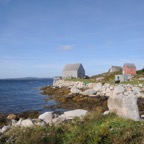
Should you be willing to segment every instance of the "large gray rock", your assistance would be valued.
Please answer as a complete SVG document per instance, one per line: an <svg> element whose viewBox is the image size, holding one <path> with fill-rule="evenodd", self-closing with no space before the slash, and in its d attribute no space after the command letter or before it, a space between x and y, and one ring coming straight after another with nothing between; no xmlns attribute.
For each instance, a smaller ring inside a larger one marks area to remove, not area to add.
<svg viewBox="0 0 144 144"><path fill-rule="evenodd" d="M113 95L117 95L125 92L125 88L121 85L119 85L116 87L115 88L113 92Z"/></svg>
<svg viewBox="0 0 144 144"><path fill-rule="evenodd" d="M93 88L95 92L102 91L103 86L102 85L101 83L97 83Z"/></svg>
<svg viewBox="0 0 144 144"><path fill-rule="evenodd" d="M60 124L66 120L66 118L64 114L61 115L53 119L52 122L55 126L56 125Z"/></svg>
<svg viewBox="0 0 144 144"><path fill-rule="evenodd" d="M38 118L46 122L46 123L51 125L52 123L53 116L53 112L46 112L42 114L38 117Z"/></svg>
<svg viewBox="0 0 144 144"><path fill-rule="evenodd" d="M76 110L75 110L64 112L64 117L65 115L66 120L71 119L73 119L75 117L81 117L86 115L87 114L87 110L78 109Z"/></svg>
<svg viewBox="0 0 144 144"><path fill-rule="evenodd" d="M23 119L21 117L18 122L17 121L16 126L20 126Z"/></svg>
<svg viewBox="0 0 144 144"><path fill-rule="evenodd" d="M42 121L40 122L38 122L34 125L41 126L46 126L46 122Z"/></svg>
<svg viewBox="0 0 144 144"><path fill-rule="evenodd" d="M118 93L121 91L122 92L124 91L122 87L120 89L120 86L118 90L118 88L116 88L115 93L113 93L112 97L109 97L108 101L108 105L109 111L115 113L120 116L124 118L131 119L137 121L140 119L139 110L138 111L137 101L137 97L133 95L124 96L122 93Z"/></svg>
<svg viewBox="0 0 144 144"><path fill-rule="evenodd" d="M110 88L108 89L113 90L114 88L114 86L110 86Z"/></svg>
<svg viewBox="0 0 144 144"><path fill-rule="evenodd" d="M144 78L142 77L140 78L138 79L140 80L144 80Z"/></svg>
<svg viewBox="0 0 144 144"><path fill-rule="evenodd" d="M132 90L136 93L140 92L142 90L138 87L133 87Z"/></svg>
<svg viewBox="0 0 144 144"><path fill-rule="evenodd" d="M33 123L31 119L24 119L26 120L22 120L21 125L21 126L25 127L29 127L33 126Z"/></svg>
<svg viewBox="0 0 144 144"><path fill-rule="evenodd" d="M6 126L3 126L1 130L1 133L8 132L6 131L10 130L11 126L10 128L10 125Z"/></svg>
<svg viewBox="0 0 144 144"><path fill-rule="evenodd" d="M34 119L32 120L34 124L34 125L41 126L46 126L46 122L40 119Z"/></svg>
<svg viewBox="0 0 144 144"><path fill-rule="evenodd" d="M105 95L105 96L110 97L112 96L112 92L107 92Z"/></svg>
<svg viewBox="0 0 144 144"><path fill-rule="evenodd" d="M129 95L129 92L124 92L124 95L127 96Z"/></svg>
<svg viewBox="0 0 144 144"><path fill-rule="evenodd" d="M78 94L81 93L81 90L80 90L74 86L74 87L71 88L70 92L74 94Z"/></svg>
<svg viewBox="0 0 144 144"><path fill-rule="evenodd" d="M12 122L12 126L16 126L17 122L15 119L12 119L11 122Z"/></svg>
<svg viewBox="0 0 144 144"><path fill-rule="evenodd" d="M140 86L142 89L143 85L144 84L139 84L139 88Z"/></svg>
<svg viewBox="0 0 144 144"><path fill-rule="evenodd" d="M108 110L102 113L103 115L107 115L111 112Z"/></svg>
<svg viewBox="0 0 144 144"><path fill-rule="evenodd" d="M91 89L86 90L81 93L83 95L94 95L96 93L94 89L93 88Z"/></svg>

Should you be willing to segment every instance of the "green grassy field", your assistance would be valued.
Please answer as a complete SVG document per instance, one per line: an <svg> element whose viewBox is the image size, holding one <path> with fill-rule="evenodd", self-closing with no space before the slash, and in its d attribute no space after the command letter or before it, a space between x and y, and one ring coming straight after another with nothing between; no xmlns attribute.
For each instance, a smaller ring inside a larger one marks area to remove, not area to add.
<svg viewBox="0 0 144 144"><path fill-rule="evenodd" d="M86 83L94 83L95 81L96 80L92 78L86 79L82 79L78 78L76 79L66 79L66 81L72 81L77 82L78 81Z"/></svg>
<svg viewBox="0 0 144 144"><path fill-rule="evenodd" d="M103 77L103 79L98 82L105 83L115 84L114 83L115 75L122 74L122 72L120 71L116 71L118 72L108 73L108 72L93 76L92 76L88 79L65 79L68 81L79 81L87 83L93 83L97 82L96 79L99 78ZM138 70L137 73L132 80L132 81L123 82L123 84L133 84L133 85L135 84L144 83L144 81L137 80L140 79L138 78L144 77L144 69L140 70Z"/></svg>
<svg viewBox="0 0 144 144"><path fill-rule="evenodd" d="M144 143L144 123L143 121L135 122L131 120L127 120L120 118L116 115L112 114L105 116L100 115L102 114L96 113L92 113L83 119L75 118L72 122L68 122L57 126L48 127L50 126L42 127L23 128L17 127L13 128L13 129L0 138L0 144L5 144L7 141L7 144L75 144L128 144L140 144Z"/></svg>

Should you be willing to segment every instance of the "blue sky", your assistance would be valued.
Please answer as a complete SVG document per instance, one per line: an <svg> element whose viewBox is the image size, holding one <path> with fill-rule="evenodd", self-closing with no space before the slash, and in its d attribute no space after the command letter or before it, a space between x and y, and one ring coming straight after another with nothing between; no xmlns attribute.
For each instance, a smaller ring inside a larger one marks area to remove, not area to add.
<svg viewBox="0 0 144 144"><path fill-rule="evenodd" d="M86 71L86 75L93 75L108 71L110 66L115 65L121 66L125 63L135 63L138 69L144 68L144 0L64 0L0 0L0 78L33 77L52 77L57 75L61 75L62 70L66 63L82 63Z"/></svg>

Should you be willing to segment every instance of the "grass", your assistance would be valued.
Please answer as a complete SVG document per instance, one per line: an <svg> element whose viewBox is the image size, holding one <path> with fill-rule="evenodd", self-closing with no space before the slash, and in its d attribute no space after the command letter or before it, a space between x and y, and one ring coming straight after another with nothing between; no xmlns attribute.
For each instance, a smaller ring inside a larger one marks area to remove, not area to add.
<svg viewBox="0 0 144 144"><path fill-rule="evenodd" d="M133 85L144 84L144 80L139 80L139 78L144 78L144 69L140 70L138 70L136 75L133 77L131 81L123 82L121 83L126 84L132 84Z"/></svg>
<svg viewBox="0 0 144 144"><path fill-rule="evenodd" d="M100 80L101 83L109 83L113 84L114 83L114 79L116 74L121 74L121 72L119 71L111 73L106 72L108 73L104 73L97 75L93 76L88 79L78 79L80 78L74 79L65 79L68 81L72 81L76 82L77 81L89 83L95 83L97 78L103 77L105 79Z"/></svg>
<svg viewBox="0 0 144 144"><path fill-rule="evenodd" d="M99 82L103 83L107 83L114 84L115 75L122 74L122 73L121 71L117 71L115 72L110 73L108 72L104 73L90 77L89 79L65 79L68 81L79 81L87 83L95 83L97 78L103 77L104 78L99 81ZM144 77L144 69L140 70L138 70L137 73L132 80L133 81L122 82L122 84L130 84L134 85L137 84L144 83L144 81L141 81L137 79L143 77Z"/></svg>
<svg viewBox="0 0 144 144"><path fill-rule="evenodd" d="M23 128L17 127L19 128L14 128L3 136L2 136L0 140L0 144L5 144L7 141L7 144L39 144L92 144L140 144L144 143L144 123L143 121L135 122L131 120L127 120L120 118L113 114L112 114L105 116L100 115L102 114L96 113L92 113L83 119L75 118L72 122L68 122L64 124L57 126L47 127L49 126L43 127Z"/></svg>
<svg viewBox="0 0 144 144"><path fill-rule="evenodd" d="M86 83L94 83L95 81L96 80L92 78L86 79L82 79L78 78L76 79L66 79L66 81L70 81L77 82L78 81Z"/></svg>
<svg viewBox="0 0 144 144"><path fill-rule="evenodd" d="M102 79L102 83L107 83L114 84L115 76L116 75L121 74L121 71L115 71L117 72L107 73L106 73L103 80Z"/></svg>

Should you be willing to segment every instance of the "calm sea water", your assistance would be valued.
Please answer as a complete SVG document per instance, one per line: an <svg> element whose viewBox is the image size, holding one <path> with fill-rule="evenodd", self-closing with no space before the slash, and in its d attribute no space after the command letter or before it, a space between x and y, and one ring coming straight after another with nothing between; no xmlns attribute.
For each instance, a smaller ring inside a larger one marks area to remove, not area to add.
<svg viewBox="0 0 144 144"><path fill-rule="evenodd" d="M0 80L0 113L5 114L13 113L17 113L34 110L43 111L45 111L45 107L56 104L56 102L52 100L46 101L44 100L47 96L40 94L41 93L40 88L44 86L51 85L52 85L53 79L40 79L36 80L34 79L32 80Z"/></svg>

